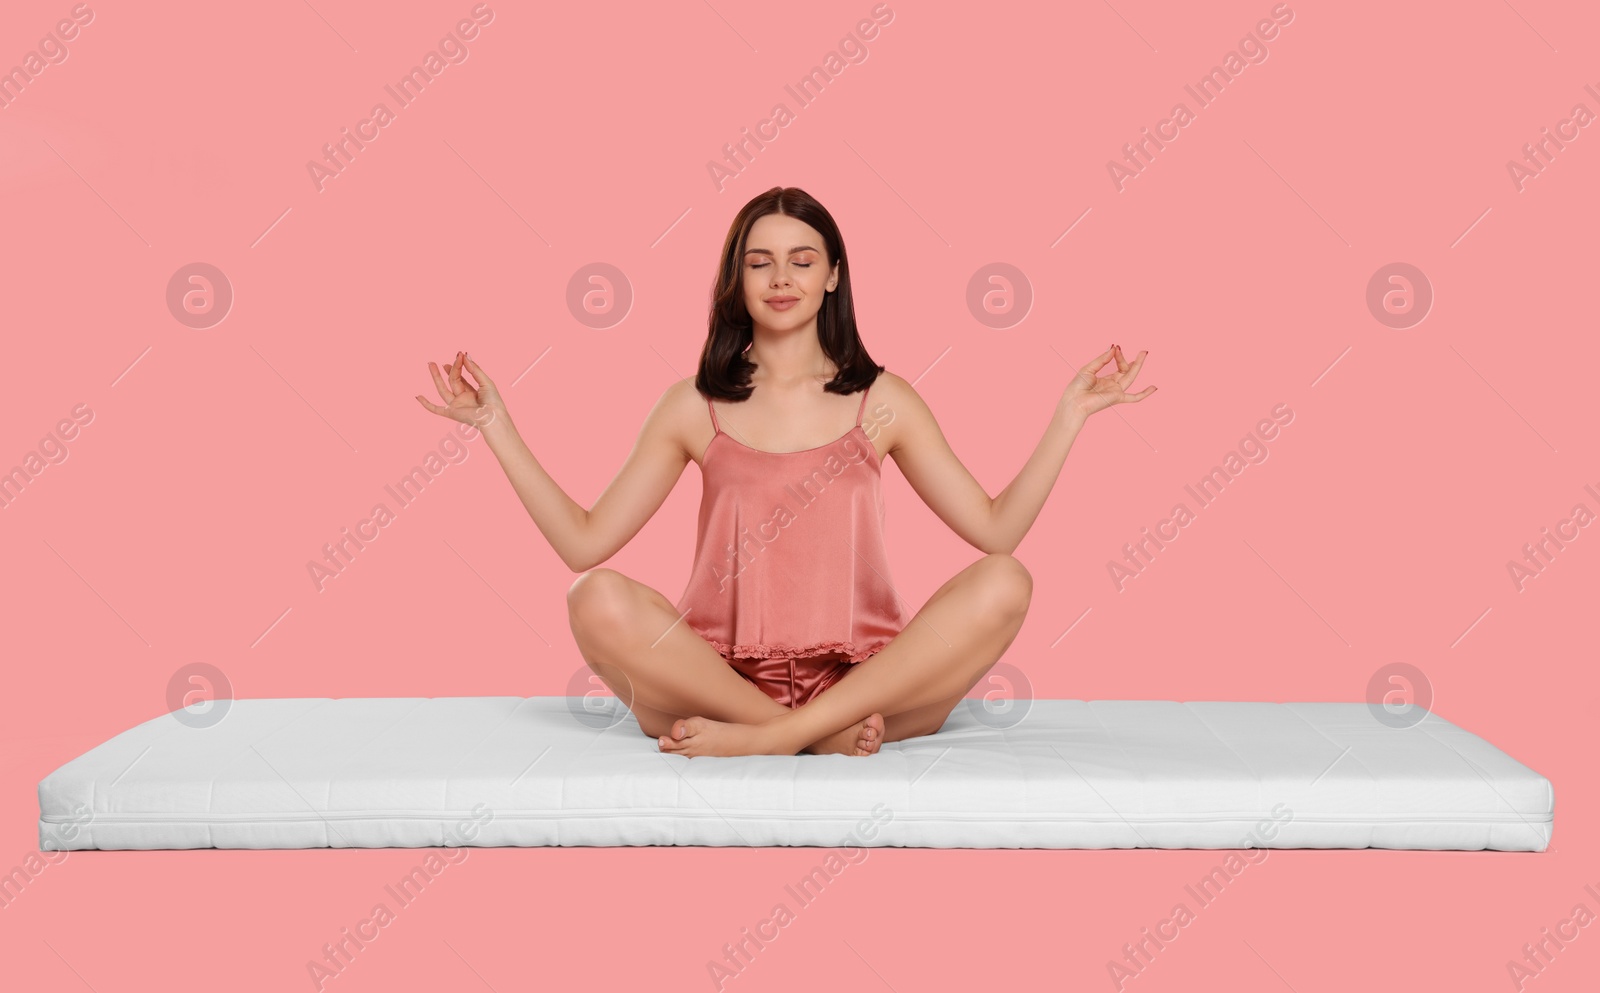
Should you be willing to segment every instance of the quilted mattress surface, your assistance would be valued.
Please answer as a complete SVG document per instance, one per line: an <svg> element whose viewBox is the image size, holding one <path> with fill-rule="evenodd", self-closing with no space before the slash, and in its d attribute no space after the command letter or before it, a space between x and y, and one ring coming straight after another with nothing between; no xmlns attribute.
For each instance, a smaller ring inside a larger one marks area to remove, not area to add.
<svg viewBox="0 0 1600 993"><path fill-rule="evenodd" d="M627 711L608 697L236 699L216 723L201 727L173 712L132 727L57 769L39 783L41 850L121 849L658 845L995 848L1362 848L1544 851L1553 831L1553 793L1549 781L1485 740L1431 713L1406 729L1383 724L1364 703L1293 703L1034 700L1004 722L964 701L937 734L886 744L876 756L809 755L694 759L661 754Z"/></svg>

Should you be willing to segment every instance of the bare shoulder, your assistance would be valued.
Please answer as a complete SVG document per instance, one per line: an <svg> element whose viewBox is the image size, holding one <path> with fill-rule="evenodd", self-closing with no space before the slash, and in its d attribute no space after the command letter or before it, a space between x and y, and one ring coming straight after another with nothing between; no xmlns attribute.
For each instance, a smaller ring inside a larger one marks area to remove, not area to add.
<svg viewBox="0 0 1600 993"><path fill-rule="evenodd" d="M886 369L875 378L870 390L874 400L884 400L890 402L897 398L902 399L917 395L911 384L895 373Z"/></svg>
<svg viewBox="0 0 1600 993"><path fill-rule="evenodd" d="M892 454L918 433L931 416L929 409L911 383L895 373L886 370L878 375L871 388L863 423L874 425L884 434L882 446L885 454Z"/></svg>
<svg viewBox="0 0 1600 993"><path fill-rule="evenodd" d="M695 460L699 452L706 444L712 431L706 400L695 386L695 377L688 377L669 384L658 400L650 416L657 424L657 428L679 448L686 459Z"/></svg>
<svg viewBox="0 0 1600 993"><path fill-rule="evenodd" d="M684 413L693 403L704 403L696 386L694 377L686 377L670 383L663 393L660 402L663 408L669 408L677 413Z"/></svg>

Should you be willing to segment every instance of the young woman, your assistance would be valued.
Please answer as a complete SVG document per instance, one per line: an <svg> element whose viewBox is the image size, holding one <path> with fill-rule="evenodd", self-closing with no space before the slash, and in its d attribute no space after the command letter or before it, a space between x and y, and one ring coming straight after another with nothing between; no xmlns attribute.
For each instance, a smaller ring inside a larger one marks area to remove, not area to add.
<svg viewBox="0 0 1600 993"><path fill-rule="evenodd" d="M956 457L912 384L872 362L856 329L845 245L830 213L801 189L776 187L752 199L736 216L725 240L697 376L671 384L651 410L625 463L589 510L572 500L540 466L517 432L494 383L464 351L443 368L428 364L445 407L417 398L429 411L478 426L536 525L577 578L568 593L570 623L581 654L665 752L687 756L809 753L874 754L884 742L933 733L1015 639L1030 603L1032 576L1012 554L1038 515L1087 417L1113 404L1142 401L1157 388L1127 394L1147 353L1127 362L1116 344L1081 368L1067 385L1040 442L1012 483L992 498ZM944 583L914 616L892 582L883 543L884 510L879 484L883 457L891 457L917 493L953 531L985 554ZM602 564L632 538L660 506L692 459L704 478L696 554L688 584L679 602ZM1114 360L1115 373L1096 376Z"/></svg>

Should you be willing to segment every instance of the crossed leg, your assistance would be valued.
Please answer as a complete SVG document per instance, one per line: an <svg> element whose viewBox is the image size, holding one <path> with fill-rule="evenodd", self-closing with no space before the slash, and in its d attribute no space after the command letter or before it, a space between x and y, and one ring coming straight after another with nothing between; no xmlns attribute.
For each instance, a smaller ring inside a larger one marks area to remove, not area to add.
<svg viewBox="0 0 1600 993"><path fill-rule="evenodd" d="M679 616L676 606L658 591L615 570L598 567L579 575L568 591L569 620L580 651L591 669L632 712L644 733L658 739L668 734L681 714L710 714L726 722L759 723L788 710L736 671ZM803 750L815 753L871 754L881 745L885 722L881 717L875 722L864 720L809 741Z"/></svg>
<svg viewBox="0 0 1600 993"><path fill-rule="evenodd" d="M943 585L890 643L800 708L781 710L758 723L726 719L707 712L673 722L671 733L660 742L662 751L687 755L795 754L819 738L849 729L872 714L886 714L885 741L937 732L957 703L998 660L1019 632L1031 600L1032 578L1024 566L1010 554L990 553L963 569Z"/></svg>
<svg viewBox="0 0 1600 993"><path fill-rule="evenodd" d="M729 725L763 728L791 716L807 714L809 723L786 727L780 741L763 741L759 750L791 755L801 751L870 754L883 742L936 733L963 696L1003 654L1019 630L1031 597L1032 577L1013 556L995 552L975 561L943 585L896 638L805 705L791 711L741 676L678 616L675 605L657 591L612 569L597 568L580 575L568 592L570 621L581 652L592 669L634 713L644 733L660 738L662 750L682 754L747 754L739 742L717 730ZM840 715L861 712L841 722ZM872 722L881 713L881 728Z"/></svg>

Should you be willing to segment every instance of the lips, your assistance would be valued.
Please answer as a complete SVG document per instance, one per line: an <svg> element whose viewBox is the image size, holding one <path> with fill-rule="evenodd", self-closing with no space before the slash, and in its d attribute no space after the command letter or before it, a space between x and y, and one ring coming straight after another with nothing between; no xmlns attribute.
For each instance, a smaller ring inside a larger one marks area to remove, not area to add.
<svg viewBox="0 0 1600 993"><path fill-rule="evenodd" d="M767 299L768 306L776 310L785 310L789 309L797 303L799 299L792 297L776 297Z"/></svg>

